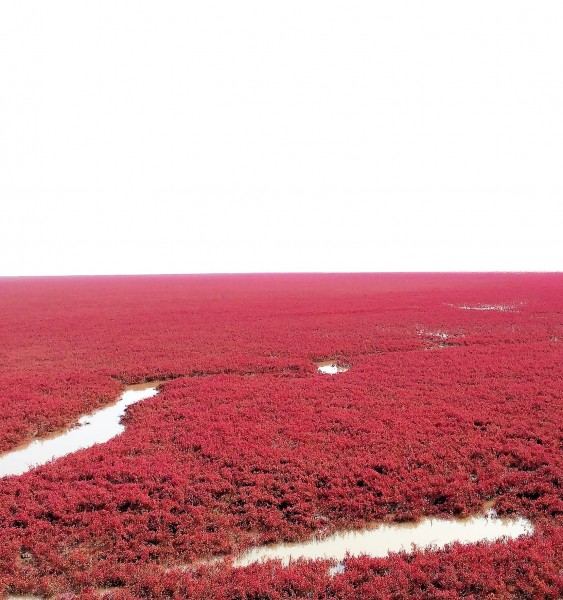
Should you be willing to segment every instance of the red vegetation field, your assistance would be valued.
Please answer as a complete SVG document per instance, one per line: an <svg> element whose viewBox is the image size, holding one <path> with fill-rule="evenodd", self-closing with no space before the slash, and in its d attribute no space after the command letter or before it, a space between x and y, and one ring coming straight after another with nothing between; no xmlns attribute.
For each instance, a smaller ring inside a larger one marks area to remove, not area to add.
<svg viewBox="0 0 563 600"><path fill-rule="evenodd" d="M0 450L6 451L74 423L79 416L116 399L125 384L166 378L159 395L128 408L125 433L105 444L83 450L21 476L0 478L0 593L99 597L101 590L114 598L169 597L255 599L297 597L388 598L559 598L563 593L563 352L563 274L381 275L274 275L0 279ZM304 539L377 520L404 521L427 515L451 516L475 514L492 498L499 514L525 516L534 522L535 535L507 542L461 546L382 559L349 558L344 573L329 577L327 561L298 562L287 568L271 563L236 569L220 564L181 570L175 567L269 542ZM317 374L315 362L328 359L351 365L350 371L333 376Z"/></svg>

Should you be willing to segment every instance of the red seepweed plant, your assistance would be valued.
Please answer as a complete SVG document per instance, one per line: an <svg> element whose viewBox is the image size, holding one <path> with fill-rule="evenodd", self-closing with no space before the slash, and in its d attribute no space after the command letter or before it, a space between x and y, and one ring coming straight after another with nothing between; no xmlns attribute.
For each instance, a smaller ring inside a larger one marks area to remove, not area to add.
<svg viewBox="0 0 563 600"><path fill-rule="evenodd" d="M558 598L562 592L563 505L562 326L563 274L338 274L0 279L1 348L0 399L0 448L5 452L71 426L83 414L114 402L125 384L164 379L159 395L128 408L125 433L108 442L76 453L19 476L0 479L0 590L5 594L98 596L102 590L113 597L271 598L302 597L438 598L481 597ZM497 513L532 519L536 533L516 540L402 554L384 558L348 558L344 572L331 577L327 561L301 561L284 568L278 562L239 568L205 559L234 555L252 546L288 540L295 541L380 521L410 521L426 516L468 516L493 499ZM349 371L333 375L318 374L317 363L325 361L348 365Z"/></svg>

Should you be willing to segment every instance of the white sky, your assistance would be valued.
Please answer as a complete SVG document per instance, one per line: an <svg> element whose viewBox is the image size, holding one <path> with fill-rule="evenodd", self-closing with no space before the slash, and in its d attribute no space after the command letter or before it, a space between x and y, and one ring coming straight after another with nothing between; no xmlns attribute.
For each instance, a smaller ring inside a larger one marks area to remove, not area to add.
<svg viewBox="0 0 563 600"><path fill-rule="evenodd" d="M555 1L488 0L296 1L1 0L0 7L0 275L266 271L563 270L563 2Z"/></svg>

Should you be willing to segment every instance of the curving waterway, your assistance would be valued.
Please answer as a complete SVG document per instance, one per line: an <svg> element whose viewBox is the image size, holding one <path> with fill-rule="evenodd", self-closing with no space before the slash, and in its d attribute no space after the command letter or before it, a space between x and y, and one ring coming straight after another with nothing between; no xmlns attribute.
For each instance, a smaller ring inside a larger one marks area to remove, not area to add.
<svg viewBox="0 0 563 600"><path fill-rule="evenodd" d="M393 552L410 551L414 549L440 549L454 542L466 544L512 539L525 535L531 535L534 530L531 522L523 518L499 518L492 509L485 514L461 519L450 519L428 518L412 523L381 524L355 531L345 531L320 539L315 539L302 543L287 543L257 547L242 554L233 561L233 566L242 567L267 560L280 560L284 566L297 559L325 559L342 562L347 556L356 556L365 555L377 558L384 557ZM340 563L331 569L332 574L342 572L345 567Z"/></svg>
<svg viewBox="0 0 563 600"><path fill-rule="evenodd" d="M20 475L34 468L45 464L79 450L89 448L97 444L106 442L122 433L126 428L120 423L127 407L140 401L155 396L158 392L158 381L145 384L128 386L116 403L80 418L77 425L57 435L41 440L36 440L25 447L0 455L0 478L12 475Z"/></svg>
<svg viewBox="0 0 563 600"><path fill-rule="evenodd" d="M393 552L408 551L414 549L438 549L455 542L465 544L512 539L525 535L531 535L534 530L532 523L525 518L501 518L489 507L484 507L489 509L486 513L468 518L452 519L426 518L414 523L375 524L362 530L340 532L324 538L311 540L301 543L286 543L256 547L233 558L233 567L242 567L266 560L280 560L284 566L297 559L325 559L339 562L331 570L332 574L341 573L345 568L342 562L347 556L359 556L384 557ZM148 383L128 386L116 403L80 418L77 425L60 434L32 442L26 447L0 455L0 477L22 474L34 468L82 449L106 442L122 433L126 428L120 422L127 408L133 404L156 395L161 381L154 381ZM321 373L334 374L348 369L331 360L317 365Z"/></svg>

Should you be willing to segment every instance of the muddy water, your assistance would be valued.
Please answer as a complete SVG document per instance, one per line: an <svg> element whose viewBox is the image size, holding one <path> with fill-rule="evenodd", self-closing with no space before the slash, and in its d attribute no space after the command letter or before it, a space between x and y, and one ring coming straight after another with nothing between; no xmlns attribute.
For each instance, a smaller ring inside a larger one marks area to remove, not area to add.
<svg viewBox="0 0 563 600"><path fill-rule="evenodd" d="M496 541L504 538L512 539L533 533L533 526L528 520L521 518L510 519L497 517L493 510L489 510L486 514L469 518L454 520L428 518L416 523L387 524L356 531L349 531L338 533L320 540L313 540L303 543L270 545L253 549L241 555L232 562L235 567L241 567L266 560L277 559L287 566L290 561L301 559L328 559L341 562L348 555L352 556L367 555L371 557L386 557L389 553L404 550L409 551L415 546L420 549L427 548L441 548L456 541L465 544L483 541ZM332 574L341 573L344 567L340 563L331 569Z"/></svg>
<svg viewBox="0 0 563 600"><path fill-rule="evenodd" d="M154 382L128 386L116 403L80 418L76 426L60 434L41 440L37 440L23 448L0 455L0 477L12 475L20 475L34 468L82 449L106 442L123 432L125 428L120 422L127 407L142 400L155 396L158 392L158 386L161 382Z"/></svg>

